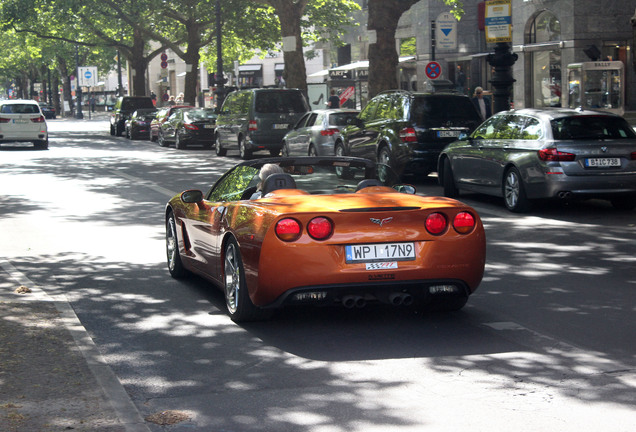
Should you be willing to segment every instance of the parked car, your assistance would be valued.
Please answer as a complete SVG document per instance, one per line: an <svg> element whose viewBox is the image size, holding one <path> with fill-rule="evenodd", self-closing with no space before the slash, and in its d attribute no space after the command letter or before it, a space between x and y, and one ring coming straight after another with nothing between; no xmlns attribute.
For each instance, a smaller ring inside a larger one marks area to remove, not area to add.
<svg viewBox="0 0 636 432"><path fill-rule="evenodd" d="M482 279L485 263L486 242L484 229L476 210L455 200L415 195L414 187L394 183L396 179L385 166L378 166L366 159L330 156L318 157L263 158L241 163L224 174L206 194L198 190L188 190L172 198L167 205L165 215L168 270L173 277L180 278L191 272L206 278L223 290L229 315L235 321L247 321L267 318L273 309L290 305L339 305L348 308L364 307L368 303L382 303L395 306L433 307L445 310L457 310L463 307ZM261 180L261 168L274 164L277 171ZM260 184L262 194L260 198L251 198ZM338 169L347 169L346 179L337 175Z"/></svg>
<svg viewBox="0 0 636 432"><path fill-rule="evenodd" d="M250 159L253 152L265 150L273 156L280 154L283 137L288 131L291 125L295 124L302 115L311 110L302 91L297 89L284 89L260 88L234 91L228 94L218 115L215 144L216 155L224 156L228 149L238 149L241 159Z"/></svg>
<svg viewBox="0 0 636 432"><path fill-rule="evenodd" d="M161 126L159 133L159 142L161 146L166 146L170 143L174 143L177 149L184 149L193 144L201 145L207 149L212 149L214 142L214 135L217 116L214 109L210 108L182 108L174 111Z"/></svg>
<svg viewBox="0 0 636 432"><path fill-rule="evenodd" d="M53 106L50 105L45 102L39 102L39 105L42 112L46 120L47 119L55 119L56 117L56 112Z"/></svg>
<svg viewBox="0 0 636 432"><path fill-rule="evenodd" d="M139 96L122 96L117 99L114 107L111 113L110 120L110 134L116 136L121 136L125 130L125 123L137 109L150 109L155 108L151 97Z"/></svg>
<svg viewBox="0 0 636 432"><path fill-rule="evenodd" d="M438 156L442 149L462 133L472 132L481 122L480 116L469 97L456 93L419 93L401 90L383 92L372 98L350 126L341 131L341 136L336 140L335 149L337 155L348 155L366 158L392 166L400 175L411 175L425 176L437 169Z"/></svg>
<svg viewBox="0 0 636 432"><path fill-rule="evenodd" d="M469 136L462 137L445 148L439 159L439 177L445 196L456 197L463 190L503 197L505 205L510 211L521 212L529 210L533 199L550 198L572 199L577 198L601 198L610 200L614 207L621 209L632 209L636 207L636 134L624 118L610 113L568 109L521 109L498 113L486 121Z"/></svg>
<svg viewBox="0 0 636 432"><path fill-rule="evenodd" d="M174 111L181 108L194 108L194 106L188 105L174 105L160 108L157 113L155 119L153 119L150 125L149 133L149 137L150 141L154 142L158 140L160 127Z"/></svg>
<svg viewBox="0 0 636 432"><path fill-rule="evenodd" d="M157 112L157 108L145 108L136 110L132 115L125 123L125 133L126 137L133 140L135 139L142 138L146 139L149 135L150 122L155 118Z"/></svg>
<svg viewBox="0 0 636 432"><path fill-rule="evenodd" d="M32 142L36 149L47 149L49 144L48 137L48 131L45 118L41 111L39 104L33 100L11 99L13 100L0 100L0 144L10 142Z"/></svg>
<svg viewBox="0 0 636 432"><path fill-rule="evenodd" d="M335 154L335 144L336 140L340 135L340 129L347 126L348 122L359 114L359 110L345 109L324 109L306 113L300 119L284 137L282 151L283 156L295 155L324 156Z"/></svg>

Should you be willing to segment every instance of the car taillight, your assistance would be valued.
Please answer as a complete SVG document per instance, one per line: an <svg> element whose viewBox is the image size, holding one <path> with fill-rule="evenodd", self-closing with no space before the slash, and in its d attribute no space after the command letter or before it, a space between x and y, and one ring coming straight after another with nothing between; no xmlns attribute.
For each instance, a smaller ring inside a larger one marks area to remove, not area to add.
<svg viewBox="0 0 636 432"><path fill-rule="evenodd" d="M453 226L456 231L461 234L467 234L472 231L475 226L475 219L473 215L467 212L459 212L455 217L453 222Z"/></svg>
<svg viewBox="0 0 636 432"><path fill-rule="evenodd" d="M323 136L331 136L339 132L339 129L335 128L330 128L322 130L321 130L320 134Z"/></svg>
<svg viewBox="0 0 636 432"><path fill-rule="evenodd" d="M540 160L545 161L573 161L576 155L571 153L561 152L554 148L547 148L538 151L538 156Z"/></svg>
<svg viewBox="0 0 636 432"><path fill-rule="evenodd" d="M324 217L316 217L311 220L307 226L307 231L311 237L317 240L324 240L331 236L333 232L333 226L332 222L328 219Z"/></svg>
<svg viewBox="0 0 636 432"><path fill-rule="evenodd" d="M289 242L297 240L300 236L301 232L301 227L299 222L294 219L290 218L284 218L277 222L275 228L275 232L279 239L284 241Z"/></svg>
<svg viewBox="0 0 636 432"><path fill-rule="evenodd" d="M195 125L194 124L184 123L184 127L185 129L194 130L198 130L199 128Z"/></svg>
<svg viewBox="0 0 636 432"><path fill-rule="evenodd" d="M250 120L248 126L249 131L254 131L258 130L257 121L253 120Z"/></svg>
<svg viewBox="0 0 636 432"><path fill-rule="evenodd" d="M40 116L36 118L30 118L31 122L37 123L41 123L45 122L45 120L44 116L40 115L42 116Z"/></svg>
<svg viewBox="0 0 636 432"><path fill-rule="evenodd" d="M399 131L399 136L402 142L417 142L417 137L416 132L414 128L405 128Z"/></svg>
<svg viewBox="0 0 636 432"><path fill-rule="evenodd" d="M636 160L636 152L632 152L630 156L631 160Z"/></svg>
<svg viewBox="0 0 636 432"><path fill-rule="evenodd" d="M434 235L438 235L442 233L446 230L447 224L447 219L443 214L439 213L431 213L426 219L425 224L426 228L429 233Z"/></svg>
<svg viewBox="0 0 636 432"><path fill-rule="evenodd" d="M9 123L10 121L10 119L8 118L0 118L0 123Z"/></svg>

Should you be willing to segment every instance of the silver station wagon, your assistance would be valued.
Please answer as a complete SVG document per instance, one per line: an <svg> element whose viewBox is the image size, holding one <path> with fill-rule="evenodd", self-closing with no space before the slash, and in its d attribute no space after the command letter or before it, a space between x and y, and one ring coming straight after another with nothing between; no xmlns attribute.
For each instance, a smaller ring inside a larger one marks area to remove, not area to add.
<svg viewBox="0 0 636 432"><path fill-rule="evenodd" d="M439 180L447 197L457 197L460 190L475 192L503 197L505 205L511 212L524 212L531 208L532 200L546 198L574 199L599 198L609 200L616 209L630 210L636 207L636 133L624 118L608 113L575 109L521 109L498 113L484 122L469 136L464 136L447 146L440 155L438 162Z"/></svg>

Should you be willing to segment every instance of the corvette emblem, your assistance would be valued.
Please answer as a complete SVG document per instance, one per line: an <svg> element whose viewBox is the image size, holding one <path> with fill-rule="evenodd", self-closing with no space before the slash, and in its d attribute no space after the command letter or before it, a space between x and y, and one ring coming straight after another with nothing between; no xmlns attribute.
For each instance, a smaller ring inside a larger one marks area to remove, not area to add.
<svg viewBox="0 0 636 432"><path fill-rule="evenodd" d="M393 219L393 217L389 217L387 218L382 219L374 218L370 218L371 222L372 222L379 225L381 227L386 223L388 223L392 221Z"/></svg>

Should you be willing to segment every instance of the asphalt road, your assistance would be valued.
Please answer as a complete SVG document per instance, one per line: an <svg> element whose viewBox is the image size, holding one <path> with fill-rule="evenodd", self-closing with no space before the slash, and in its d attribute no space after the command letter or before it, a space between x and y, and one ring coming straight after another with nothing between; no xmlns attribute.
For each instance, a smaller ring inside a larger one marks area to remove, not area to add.
<svg viewBox="0 0 636 432"><path fill-rule="evenodd" d="M24 146L0 147L0 258L51 295L64 295L142 417L167 410L184 413L187 419L171 426L147 425L153 431L237 431L315 432L348 431L599 431L633 431L636 424L636 211L618 212L602 200L567 205L552 203L539 206L532 214L517 215L506 212L500 200L468 194L460 198L478 209L487 229L488 249L486 274L481 286L461 312L450 314L417 314L404 309L368 308L360 310L308 309L285 310L269 322L237 325L226 317L222 293L196 277L186 281L171 280L165 266L163 208L169 197L187 188L207 189L220 174L239 161L237 151L218 159L213 152L200 149L180 151L153 143L109 136L106 121L50 120L50 150L36 151ZM442 193L432 177L416 185L420 194L432 195Z"/></svg>

